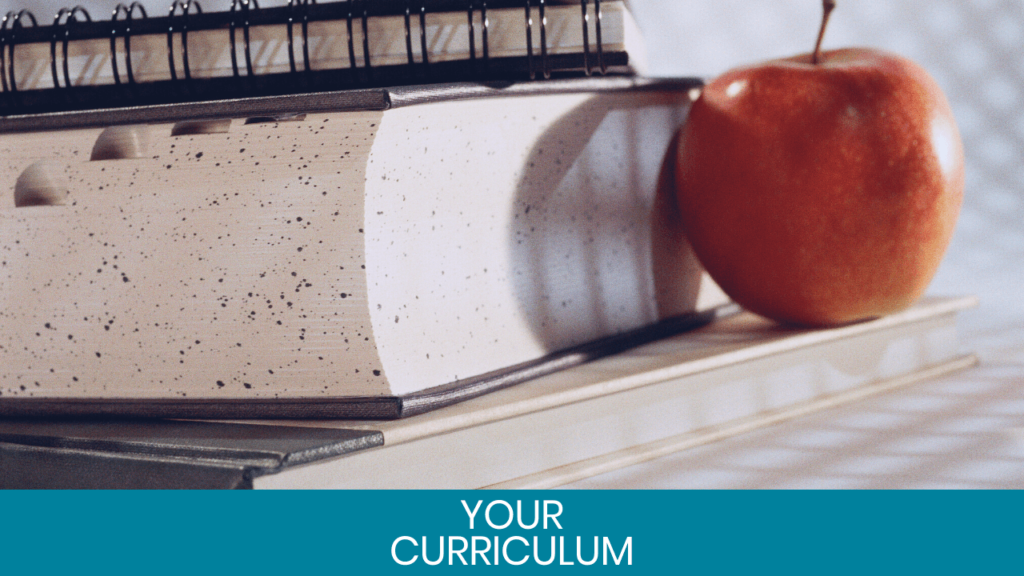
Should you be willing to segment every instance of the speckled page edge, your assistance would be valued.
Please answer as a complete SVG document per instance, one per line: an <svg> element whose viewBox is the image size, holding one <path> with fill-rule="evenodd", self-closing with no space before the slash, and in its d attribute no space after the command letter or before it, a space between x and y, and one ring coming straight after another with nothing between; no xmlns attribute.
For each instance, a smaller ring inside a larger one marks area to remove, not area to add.
<svg viewBox="0 0 1024 576"><path fill-rule="evenodd" d="M639 329L603 338L504 369L403 396L265 399L186 399L0 398L0 417L43 417L48 416L225 419L360 419L389 420L412 416L454 404L533 379L700 327L739 312L740 308L732 303L707 310L673 317Z"/></svg>
<svg viewBox="0 0 1024 576"><path fill-rule="evenodd" d="M449 405L632 347L709 322L715 317L713 312L672 319L631 332L552 354L529 362L404 396L345 396L330 398L251 399L103 398L5 398L0 401L0 416L94 416L172 418L303 418L396 419ZM529 82L453 83L382 89L372 89L278 97L265 97L214 102L142 107L126 110L105 110L0 118L0 131L55 130L86 126L189 119L282 115L304 111L388 109L442 101L530 95L651 90L683 90L701 85L697 78L655 79L620 76Z"/></svg>

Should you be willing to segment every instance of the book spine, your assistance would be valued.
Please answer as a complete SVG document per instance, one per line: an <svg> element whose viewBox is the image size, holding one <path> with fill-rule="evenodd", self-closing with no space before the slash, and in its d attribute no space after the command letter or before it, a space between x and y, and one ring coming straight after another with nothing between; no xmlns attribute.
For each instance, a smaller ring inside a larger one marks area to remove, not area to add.
<svg viewBox="0 0 1024 576"><path fill-rule="evenodd" d="M607 74L609 67L629 64L622 53L611 59L602 42L602 0L343 0L319 4L314 0L290 0L283 6L261 8L257 0L233 0L229 11L204 13L199 0L174 0L164 16L150 15L139 2L117 3L108 20L94 19L82 5L60 9L49 24L27 10L7 12L0 23L0 115L90 109L99 101L116 107L184 101L213 100L255 93L264 95L456 80L535 78L550 78L553 72L571 70L588 76L594 73ZM459 35L465 34L466 53L440 61L428 45L428 18L444 14L448 17L465 13ZM252 41L255 27L283 27L286 34L287 68L271 69L254 64ZM230 75L211 77L208 70L195 70L195 58L190 59L190 37L193 44L227 30L227 50L230 55ZM512 22L513 11L521 11L526 43L520 54L495 54L491 15L501 14L503 25ZM548 14L555 8L563 12L579 5L578 23L568 22L582 34L582 47L553 46ZM311 24L330 23L342 52L331 64L317 68L311 60L310 45L324 40L310 35ZM404 54L384 61L372 49L382 33L373 24L375 19L398 22L386 32L404 34ZM137 61L133 67L132 39L144 46L146 57L166 60L166 70L155 71L151 62L148 77L140 79ZM99 57L96 71L77 70L70 64L78 49ZM45 61L41 47L49 46L47 74L18 60ZM163 49L153 40L166 37L166 56L152 53Z"/></svg>

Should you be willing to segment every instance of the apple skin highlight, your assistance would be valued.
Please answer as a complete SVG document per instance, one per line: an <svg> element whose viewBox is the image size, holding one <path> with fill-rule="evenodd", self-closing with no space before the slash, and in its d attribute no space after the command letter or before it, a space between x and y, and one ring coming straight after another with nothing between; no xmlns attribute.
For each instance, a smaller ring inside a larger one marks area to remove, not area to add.
<svg viewBox="0 0 1024 576"><path fill-rule="evenodd" d="M751 311L779 321L816 326L836 325L893 313L909 306L923 294L949 245L962 200L964 179L962 143L948 102L938 85L922 68L905 58L873 49L856 48L822 52L819 64L812 64L810 54L732 70L706 85L681 130L677 159L676 188L682 226L703 266L730 297Z"/></svg>

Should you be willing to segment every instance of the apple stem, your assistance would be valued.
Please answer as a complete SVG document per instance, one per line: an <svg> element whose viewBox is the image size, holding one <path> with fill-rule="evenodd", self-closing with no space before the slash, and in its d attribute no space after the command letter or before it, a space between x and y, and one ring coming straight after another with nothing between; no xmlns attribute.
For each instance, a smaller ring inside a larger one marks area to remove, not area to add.
<svg viewBox="0 0 1024 576"><path fill-rule="evenodd" d="M823 15L821 25L813 53L812 54L812 64L817 65L820 59L820 49L830 15L833 10L836 6L836 0L823 0Z"/></svg>

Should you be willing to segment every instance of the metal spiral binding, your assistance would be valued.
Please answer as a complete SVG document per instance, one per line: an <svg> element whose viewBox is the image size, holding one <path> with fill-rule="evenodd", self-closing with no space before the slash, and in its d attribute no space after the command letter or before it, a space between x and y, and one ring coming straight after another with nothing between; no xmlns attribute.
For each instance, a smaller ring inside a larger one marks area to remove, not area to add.
<svg viewBox="0 0 1024 576"><path fill-rule="evenodd" d="M56 15L53 22L54 32L51 41L50 48L52 80L54 88L61 88L58 77L56 53L56 45L58 40L59 32L63 31L62 52L63 62L62 69L64 80L63 88L67 89L71 87L68 59L68 47L71 29L71 25L79 21L76 15L82 15L86 21L91 22L91 17L84 7L79 5L72 8L61 8Z"/></svg>
<svg viewBox="0 0 1024 576"><path fill-rule="evenodd" d="M542 71L545 79L549 79L551 75L551 72L548 59L547 40L546 27L547 21L545 13L545 0L539 0L539 15L541 23L541 49Z"/></svg>
<svg viewBox="0 0 1024 576"><path fill-rule="evenodd" d="M128 82L131 86L135 84L132 64L130 43L131 37L131 25L135 9L139 10L143 19L148 17L145 8L139 2L135 1L127 6L122 3L117 4L112 14L111 21L111 35L110 40L111 64L116 86L122 84L117 62L116 43L118 32L116 24L123 13L125 25L123 30L125 54L125 59Z"/></svg>
<svg viewBox="0 0 1024 576"><path fill-rule="evenodd" d="M469 46L470 60L473 65L476 61L475 32L475 28L473 18L474 12L474 8L472 0L467 1L468 7L468 30Z"/></svg>
<svg viewBox="0 0 1024 576"><path fill-rule="evenodd" d="M536 74L534 69L533 58L532 26L533 22L531 12L531 0L526 0L525 7L526 38L527 52L527 65L529 73L529 77L531 80L535 79Z"/></svg>
<svg viewBox="0 0 1024 576"><path fill-rule="evenodd" d="M308 24L308 7L309 3L316 4L316 0L289 0L288 5L290 9L287 26L288 45L290 69L293 74L297 73L297 69L295 60L293 26L296 6L302 6L302 22L301 26L303 46L303 57L304 71L308 73L311 69L309 55Z"/></svg>
<svg viewBox="0 0 1024 576"><path fill-rule="evenodd" d="M7 29L8 23L14 14L12 11L8 11L4 16L0 22L0 91L7 93L8 91L6 72L6 57Z"/></svg>
<svg viewBox="0 0 1024 576"><path fill-rule="evenodd" d="M133 36L165 30L170 83L178 83L181 75L176 66L176 58L181 58L186 89L192 84L188 33L223 26L229 28L232 72L235 79L243 77L239 61L236 32L241 27L246 77L255 77L251 37L251 25L286 24L290 74L297 77L301 69L305 83L314 80L310 43L309 22L341 17L347 33L348 67L354 75L340 77L336 82L353 86L372 81L380 62L374 67L369 27L379 7L385 7L387 14L402 15L402 3L394 2L374 5L371 0L339 0L334 7L316 7L318 0L287 0L287 6L269 8L261 13L258 0L232 0L229 15L204 15L199 0L173 0L165 18L150 18L140 0L120 0L112 12L106 29L103 22L95 22L81 5L59 9L50 29L33 30L26 35L34 42L50 40L50 73L54 89L70 96L74 88L68 56L70 42L87 38L109 40L113 87L128 88L131 95L144 95L134 73L131 45ZM525 63L530 79L551 78L555 66L565 59L552 53L549 44L547 15L549 0L503 1L489 3L503 7L523 6L526 30ZM0 88L10 109L40 105L19 98L15 66L15 46L27 41L21 29L40 27L31 11L7 12L0 23ZM492 64L489 40L491 24L488 17L488 0L465 0L465 3L440 2L446 7L455 4L465 9L469 51L465 73L481 76L491 69ZM608 68L602 42L602 0L580 0L580 16L583 29L582 74L607 74ZM404 0L405 48L408 66L428 67L432 63L428 45L427 14L433 0ZM419 57L415 54L413 34L418 11ZM534 18L539 18L539 48L534 43ZM296 26L301 26L301 67L298 54ZM84 91L73 91L77 98L95 97ZM180 33L179 54L175 54L174 37ZM118 54L118 37L123 39L123 55ZM356 39L355 25L361 27L362 39ZM435 69L448 75L449 68L442 65ZM362 57L357 53L357 41L361 41ZM58 58L63 55L62 70L58 71ZM45 106L63 106L57 103Z"/></svg>
<svg viewBox="0 0 1024 576"><path fill-rule="evenodd" d="M602 75L607 74L607 65L605 61L603 52L602 29L602 21L601 0L594 0L595 6L595 21L596 41L598 66Z"/></svg>
<svg viewBox="0 0 1024 576"><path fill-rule="evenodd" d="M367 69L371 69L371 60L369 46L368 19L368 3L364 0L363 4L362 23L363 45L364 64Z"/></svg>
<svg viewBox="0 0 1024 576"><path fill-rule="evenodd" d="M584 53L584 71L587 76L591 76L593 71L590 63L589 21L588 6L588 0L581 0ZM597 57L598 67L602 75L607 73L607 65L604 59L601 33L602 15L600 5L600 0L594 0L595 4L595 25L597 49Z"/></svg>
<svg viewBox="0 0 1024 576"><path fill-rule="evenodd" d="M13 17L10 28L10 34L9 38L10 42L8 56L10 93L15 105L19 103L16 95L18 90L15 73L15 46L16 46L14 29L25 27L21 22L22 17L28 17L34 27L38 26L35 16L29 11L25 10L21 10Z"/></svg>
<svg viewBox="0 0 1024 576"><path fill-rule="evenodd" d="M175 13L179 7L181 10L181 33L182 53L184 68L185 79L190 82L191 76L188 54L188 43L187 39L188 27L188 17L192 6L195 6L197 14L201 14L202 10L198 0L174 0L169 10L169 16L170 22L167 33L168 63L172 81L177 81L177 75L173 50L173 34L175 30L174 19Z"/></svg>
<svg viewBox="0 0 1024 576"><path fill-rule="evenodd" d="M356 68L356 60L354 48L353 27L352 22L353 18L352 5L352 0L348 0L349 9L346 21L347 36L348 42L347 44L349 57L350 66L351 70Z"/></svg>
<svg viewBox="0 0 1024 576"><path fill-rule="evenodd" d="M411 19L411 0L406 0L406 7L404 17L404 21L406 45L407 59L409 65L413 65L415 60L412 48ZM426 48L426 26L425 17L426 11L425 4L421 3L419 13L421 54L421 63L425 65L429 64L429 60Z"/></svg>
<svg viewBox="0 0 1024 576"><path fill-rule="evenodd" d="M584 61L583 65L585 75L590 76L591 72L589 61L590 52L589 33L589 16L587 6L589 1L585 0L581 0L581 11L584 52L583 55Z"/></svg>
<svg viewBox="0 0 1024 576"><path fill-rule="evenodd" d="M353 20L355 16L352 7L356 0L348 0L349 9L346 20L346 25L348 41L348 48L350 67L354 71L358 66L355 51L353 28ZM361 17L362 40L364 61L364 66L367 70L371 68L371 58L369 52L368 23L368 10L366 0L363 0L363 11Z"/></svg>
<svg viewBox="0 0 1024 576"><path fill-rule="evenodd" d="M482 24L481 38L482 40L482 57L486 67L489 63L489 43L488 39L489 23L487 16L487 6L486 1L482 1L480 8L480 16ZM468 27L470 58L471 62L475 64L477 59L475 41L475 24L473 19L476 3L474 0L468 0Z"/></svg>
<svg viewBox="0 0 1024 576"><path fill-rule="evenodd" d="M15 62L14 58L15 52L15 30L24 26L21 22L22 18L27 17L31 22L33 27L37 27L37 20L31 12L23 9L18 12L11 11L6 13L0 25L0 80L2 84L3 91L10 94L11 98L14 99L18 90L15 75ZM7 48L5 57L5 44Z"/></svg>
<svg viewBox="0 0 1024 576"><path fill-rule="evenodd" d="M546 3L545 0L539 0L541 67L542 74L545 79L549 79L551 75L550 63L548 56L545 7ZM527 64L529 74L529 78L532 80L536 79L536 70L534 65L533 46L533 37L532 30L533 20L531 10L532 0L526 0L525 12L526 22Z"/></svg>
<svg viewBox="0 0 1024 576"><path fill-rule="evenodd" d="M483 57L485 64L489 64L489 42L488 35L490 24L487 14L487 2L485 0L481 2L480 13L481 11L482 32Z"/></svg>
<svg viewBox="0 0 1024 576"><path fill-rule="evenodd" d="M233 0L230 9L231 18L229 26L229 35L231 46L231 58L233 74L236 78L240 77L236 51L236 29L238 25L236 15L240 13L243 19L242 25L243 31L243 47L246 63L246 68L247 76L251 77L254 75L251 58L250 41L250 24L249 19L250 5L258 10L259 6L256 0Z"/></svg>
<svg viewBox="0 0 1024 576"><path fill-rule="evenodd" d="M404 16L405 42L406 45L407 59L409 65L414 65L414 58L412 49L411 28L411 0L406 0L406 4Z"/></svg>
<svg viewBox="0 0 1024 576"><path fill-rule="evenodd" d="M422 3L419 16L420 28L421 50L422 60L424 64L429 64L427 44L426 12L426 5Z"/></svg>

